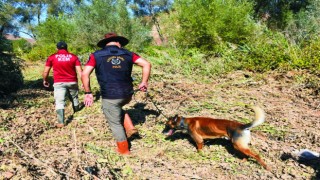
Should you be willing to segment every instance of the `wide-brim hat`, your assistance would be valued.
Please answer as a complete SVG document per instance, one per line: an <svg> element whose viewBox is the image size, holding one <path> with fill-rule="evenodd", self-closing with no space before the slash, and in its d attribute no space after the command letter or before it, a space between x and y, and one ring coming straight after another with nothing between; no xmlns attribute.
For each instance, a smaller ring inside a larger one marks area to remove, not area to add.
<svg viewBox="0 0 320 180"><path fill-rule="evenodd" d="M116 33L112 32L105 34L104 39L100 40L97 44L97 46L102 48L105 47L106 44L110 42L118 42L120 43L122 47L128 44L129 42L130 41L126 38L122 36L118 36Z"/></svg>

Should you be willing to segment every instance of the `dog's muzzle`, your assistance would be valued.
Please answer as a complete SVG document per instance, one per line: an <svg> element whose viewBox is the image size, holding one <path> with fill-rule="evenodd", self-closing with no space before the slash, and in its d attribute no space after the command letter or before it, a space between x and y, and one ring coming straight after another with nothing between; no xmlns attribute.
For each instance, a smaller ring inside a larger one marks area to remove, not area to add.
<svg viewBox="0 0 320 180"><path fill-rule="evenodd" d="M167 135L165 136L170 136L174 133L175 129L173 129L168 126L166 126L164 130L163 129L162 134Z"/></svg>

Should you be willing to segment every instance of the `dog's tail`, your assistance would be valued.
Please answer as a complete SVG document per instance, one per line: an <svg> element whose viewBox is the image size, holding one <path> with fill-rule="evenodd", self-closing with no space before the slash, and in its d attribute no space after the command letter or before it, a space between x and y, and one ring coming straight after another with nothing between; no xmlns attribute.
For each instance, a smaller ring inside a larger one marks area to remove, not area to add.
<svg viewBox="0 0 320 180"><path fill-rule="evenodd" d="M265 120L265 113L263 109L257 106L252 107L253 111L254 109L255 115L255 120L250 123L244 125L243 129L250 129L257 126L262 124Z"/></svg>

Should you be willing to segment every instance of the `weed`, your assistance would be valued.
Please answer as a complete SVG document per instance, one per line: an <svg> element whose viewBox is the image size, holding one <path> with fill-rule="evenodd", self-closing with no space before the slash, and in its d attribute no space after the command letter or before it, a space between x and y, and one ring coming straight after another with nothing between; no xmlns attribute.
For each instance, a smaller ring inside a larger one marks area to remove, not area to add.
<svg viewBox="0 0 320 180"><path fill-rule="evenodd" d="M276 127L270 124L262 124L261 126L255 127L260 131L265 132L273 136L282 137L283 137L287 134L288 130L289 129L282 129L284 128L279 129L279 127Z"/></svg>

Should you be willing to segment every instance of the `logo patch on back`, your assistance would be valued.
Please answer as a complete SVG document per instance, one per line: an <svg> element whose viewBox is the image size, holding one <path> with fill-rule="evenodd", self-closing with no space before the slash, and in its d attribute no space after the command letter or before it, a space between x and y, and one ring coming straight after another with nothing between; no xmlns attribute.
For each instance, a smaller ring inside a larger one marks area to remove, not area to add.
<svg viewBox="0 0 320 180"><path fill-rule="evenodd" d="M111 62L112 66L112 68L116 68L117 69L121 68L121 65L120 65L123 60L124 62L124 58L120 56L112 56L108 58L107 61L107 62Z"/></svg>

